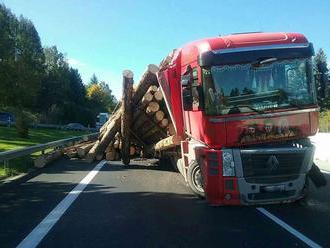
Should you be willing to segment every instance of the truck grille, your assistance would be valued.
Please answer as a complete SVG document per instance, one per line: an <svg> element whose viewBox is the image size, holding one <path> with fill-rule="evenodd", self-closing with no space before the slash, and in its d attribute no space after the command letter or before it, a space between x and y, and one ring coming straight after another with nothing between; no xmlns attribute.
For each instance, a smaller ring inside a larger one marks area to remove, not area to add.
<svg viewBox="0 0 330 248"><path fill-rule="evenodd" d="M241 156L244 176L246 181L250 183L277 183L295 179L298 178L300 171L304 158L304 152L286 153L277 154L263 153L246 153L242 152Z"/></svg>

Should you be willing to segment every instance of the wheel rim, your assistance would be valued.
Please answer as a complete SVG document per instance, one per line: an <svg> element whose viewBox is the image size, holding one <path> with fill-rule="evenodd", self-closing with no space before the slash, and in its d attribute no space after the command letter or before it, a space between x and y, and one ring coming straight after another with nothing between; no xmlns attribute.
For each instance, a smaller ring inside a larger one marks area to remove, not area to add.
<svg viewBox="0 0 330 248"><path fill-rule="evenodd" d="M201 171L199 167L195 167L193 171L193 176L192 174L193 182L193 183L196 189L200 192L204 193L204 191L203 187Z"/></svg>

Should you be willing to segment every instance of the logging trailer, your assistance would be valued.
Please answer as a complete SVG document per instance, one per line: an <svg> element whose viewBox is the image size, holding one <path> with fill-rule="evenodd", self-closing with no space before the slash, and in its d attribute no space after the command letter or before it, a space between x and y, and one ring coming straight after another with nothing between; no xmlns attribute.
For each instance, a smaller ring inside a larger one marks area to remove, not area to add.
<svg viewBox="0 0 330 248"><path fill-rule="evenodd" d="M194 193L205 198L211 205L241 205L290 202L302 198L307 190L308 181L307 176L316 184L323 185L321 175L313 163L314 147L307 138L317 133L319 109L317 103L312 66L313 46L303 35L296 33L244 33L220 37L209 38L193 42L173 51L161 62L160 66L149 65L137 86L133 88L133 73L128 70L123 72L123 97L111 117L101 128L99 137L86 156L88 160L102 159L113 160L122 159L124 164L129 164L132 156L155 156L172 164L182 174Z"/></svg>

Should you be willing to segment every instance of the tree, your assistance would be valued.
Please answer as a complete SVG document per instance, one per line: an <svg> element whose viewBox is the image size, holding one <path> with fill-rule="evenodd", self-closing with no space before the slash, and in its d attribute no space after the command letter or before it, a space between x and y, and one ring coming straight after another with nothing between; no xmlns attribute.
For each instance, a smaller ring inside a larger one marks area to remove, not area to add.
<svg viewBox="0 0 330 248"><path fill-rule="evenodd" d="M314 59L314 68L316 72L316 85L318 96L318 100L319 104L321 107L321 109L329 109L330 105L328 90L328 74L327 61L327 57L325 53L322 48L320 49L319 49Z"/></svg>
<svg viewBox="0 0 330 248"><path fill-rule="evenodd" d="M101 87L105 94L105 99L104 101L108 112L112 112L112 111L115 107L117 103L117 100L113 94L112 96L112 91L107 83L103 81L100 82L100 87Z"/></svg>
<svg viewBox="0 0 330 248"><path fill-rule="evenodd" d="M94 120L92 112L90 111L89 102L86 96L86 90L78 70L71 68L68 64L64 55L57 50L56 46L52 46L44 49L45 57L45 63L46 69L41 91L39 95L39 102L40 110L43 114L43 122L60 124L72 122L79 122L86 125L90 125L93 124Z"/></svg>
<svg viewBox="0 0 330 248"><path fill-rule="evenodd" d="M3 107L12 109L16 116L16 124L19 135L27 137L28 133L28 123L30 118L28 113L35 107L35 100L40 87L41 80L43 73L44 56L39 36L32 22L21 16L18 20L4 5L0 5L0 44L0 57L1 61L0 78L1 83L0 96L0 102Z"/></svg>
<svg viewBox="0 0 330 248"><path fill-rule="evenodd" d="M117 102L116 98L112 95L112 92L108 85L103 81L99 82L101 83L97 83L89 84L87 87L87 96L89 100L89 104L90 108L96 118L97 114L101 112L111 112L114 108L117 103Z"/></svg>
<svg viewBox="0 0 330 248"><path fill-rule="evenodd" d="M12 88L12 82L13 84L12 78L15 73L14 63L15 61L15 49L16 51L15 42L15 31L17 27L17 21L16 17L12 14L10 10L6 8L3 4L0 4L0 85L0 106L5 107L11 104L11 97L9 93L10 88Z"/></svg>
<svg viewBox="0 0 330 248"><path fill-rule="evenodd" d="M28 136L28 123L35 120L36 112L41 121L47 123L62 124L70 122L80 122L86 125L95 125L96 115L100 112L110 111L114 108L116 101L109 86L104 82L100 82L94 73L89 83L86 87L82 81L78 70L74 69L69 66L63 53L59 52L56 46L42 48L38 33L33 24L30 20L21 16L18 18L8 9L2 4L0 4L0 108L5 109L14 113L16 117L17 129L22 136Z"/></svg>
<svg viewBox="0 0 330 248"><path fill-rule="evenodd" d="M94 73L91 78L89 84L89 85L98 84L99 83L98 79L95 74L96 73Z"/></svg>
<svg viewBox="0 0 330 248"><path fill-rule="evenodd" d="M16 37L16 44L15 63L16 71L14 79L15 79L15 86L13 94L13 103L17 106L27 108L35 108L35 100L40 88L41 84L42 77L44 72L44 63L45 59L42 47L38 33L35 28L31 21L21 16L19 19Z"/></svg>
<svg viewBox="0 0 330 248"><path fill-rule="evenodd" d="M56 123L60 123L61 116L61 106L66 98L65 95L65 85L67 80L67 76L69 68L64 55L58 51L56 46L44 48L45 60L45 72L38 98L38 103L39 109L43 114L43 121L47 122Z"/></svg>

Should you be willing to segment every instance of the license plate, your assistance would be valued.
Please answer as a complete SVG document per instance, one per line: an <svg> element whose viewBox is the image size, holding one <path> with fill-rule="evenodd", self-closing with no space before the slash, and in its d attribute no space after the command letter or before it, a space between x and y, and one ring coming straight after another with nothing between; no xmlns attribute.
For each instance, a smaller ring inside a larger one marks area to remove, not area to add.
<svg viewBox="0 0 330 248"><path fill-rule="evenodd" d="M272 192L285 191L285 185L271 185L269 186L262 186L261 188L261 192Z"/></svg>

